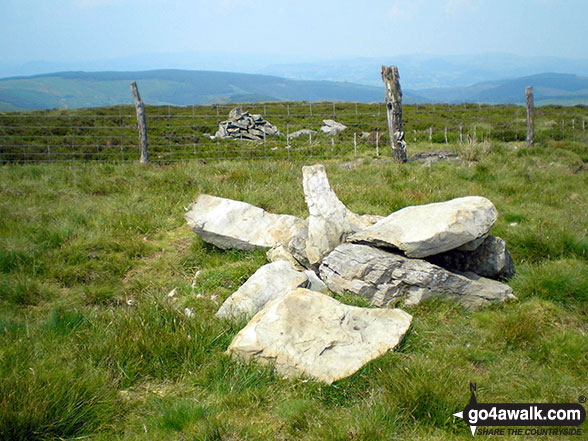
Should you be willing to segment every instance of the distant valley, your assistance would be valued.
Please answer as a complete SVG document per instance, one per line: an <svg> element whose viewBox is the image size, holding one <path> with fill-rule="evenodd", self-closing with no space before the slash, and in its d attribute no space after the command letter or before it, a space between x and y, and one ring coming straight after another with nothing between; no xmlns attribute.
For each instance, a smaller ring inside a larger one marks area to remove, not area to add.
<svg viewBox="0 0 588 441"><path fill-rule="evenodd" d="M378 102L384 99L383 85L369 85L335 81L300 80L267 75L206 71L176 70L154 70L150 71L108 72L67 72L0 79L0 111L7 111L60 108L96 107L131 103L130 82L137 81L143 100L150 105L193 105L236 102L287 101L343 101ZM481 82L473 85L449 87L434 87L415 89L406 86L402 80L405 103L460 103L467 102L500 104L507 103L519 104L524 102L524 90L526 86L534 86L536 105L555 104L571 105L578 104L588 104L588 75L584 77L572 74L544 73L540 74L503 80Z"/></svg>
<svg viewBox="0 0 588 441"><path fill-rule="evenodd" d="M313 101L328 100L371 102L380 100L382 91L378 87L338 82L293 80L273 76L209 71L157 70L138 72L67 72L25 77L8 78L0 80L0 109L4 110L95 107L131 103L130 83L136 80L144 102L154 105L192 105L234 102L289 101Z"/></svg>

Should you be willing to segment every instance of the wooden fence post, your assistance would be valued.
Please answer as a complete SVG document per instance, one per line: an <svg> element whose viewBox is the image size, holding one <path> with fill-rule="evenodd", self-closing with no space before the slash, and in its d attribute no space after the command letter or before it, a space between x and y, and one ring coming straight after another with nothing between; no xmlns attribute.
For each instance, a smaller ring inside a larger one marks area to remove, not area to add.
<svg viewBox="0 0 588 441"><path fill-rule="evenodd" d="M398 68L395 66L381 66L381 73L382 79L385 85L385 92L387 115L387 119L389 131L391 150L392 156L395 161L403 163L407 161L407 157L405 135L402 125L402 93L399 80Z"/></svg>
<svg viewBox="0 0 588 441"><path fill-rule="evenodd" d="M143 103L140 97L136 82L133 81L131 84L131 90L134 98L134 102L136 110L136 115L138 127L139 134L140 148L140 163L145 164L149 163L148 146L146 119L145 108Z"/></svg>
<svg viewBox="0 0 588 441"><path fill-rule="evenodd" d="M376 156L379 156L379 129L376 129Z"/></svg>
<svg viewBox="0 0 588 441"><path fill-rule="evenodd" d="M527 119L527 145L534 145L534 103L533 88L534 87L530 86L526 88L526 97Z"/></svg>

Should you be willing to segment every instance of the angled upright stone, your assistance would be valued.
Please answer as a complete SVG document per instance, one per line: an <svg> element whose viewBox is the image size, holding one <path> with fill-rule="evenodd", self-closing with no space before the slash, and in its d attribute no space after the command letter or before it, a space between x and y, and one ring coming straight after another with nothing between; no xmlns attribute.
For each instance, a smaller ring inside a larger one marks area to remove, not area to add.
<svg viewBox="0 0 588 441"><path fill-rule="evenodd" d="M324 166L318 165L302 167L303 177L303 186L305 198L310 215L308 219L308 234L306 242L306 255L311 265L319 265L324 256L345 240L347 236L351 234L352 228L347 216L347 208L338 198L330 186Z"/></svg>

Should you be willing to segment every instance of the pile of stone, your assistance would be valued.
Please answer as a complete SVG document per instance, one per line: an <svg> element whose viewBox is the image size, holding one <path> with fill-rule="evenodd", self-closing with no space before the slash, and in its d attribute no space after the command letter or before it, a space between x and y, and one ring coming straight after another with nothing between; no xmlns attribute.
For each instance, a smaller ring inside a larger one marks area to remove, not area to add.
<svg viewBox="0 0 588 441"><path fill-rule="evenodd" d="M229 114L229 119L219 123L219 128L215 135L210 137L212 139L234 139L257 140L263 140L264 136L269 135L282 135L276 126L263 119L262 115L256 114L252 114L245 112L239 107L231 110Z"/></svg>
<svg viewBox="0 0 588 441"><path fill-rule="evenodd" d="M497 210L488 199L476 196L458 198L449 201L404 208L387 216L359 215L349 210L338 198L330 186L323 165L303 167L303 189L310 216L305 220L288 215L271 214L246 203L202 194L185 215L188 225L206 241L222 248L267 248L269 264L263 266L224 302L217 313L217 317L229 320L250 320L246 327L239 332L229 347L229 353L250 360L272 363L278 371L287 376L305 375L329 383L352 374L372 359L397 346L410 327L412 317L395 306L411 306L433 297L455 301L471 311L494 302L515 298L510 287L498 280L514 275L514 265L503 240L488 234L497 218ZM335 293L352 293L368 299L376 308L362 308L345 305L327 295L328 290Z"/></svg>

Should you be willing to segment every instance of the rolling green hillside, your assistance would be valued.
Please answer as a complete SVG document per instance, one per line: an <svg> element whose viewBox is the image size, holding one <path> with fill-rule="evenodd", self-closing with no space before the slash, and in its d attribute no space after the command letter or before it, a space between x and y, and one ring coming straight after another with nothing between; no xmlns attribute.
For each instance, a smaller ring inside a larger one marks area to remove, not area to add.
<svg viewBox="0 0 588 441"><path fill-rule="evenodd" d="M510 103L517 104L525 102L525 86L533 86L536 105L559 104L573 105L578 104L588 104L588 78L586 78L571 74L546 73L538 75L490 82L485 82L466 87L434 88L415 91L427 102L457 103L468 102L477 102L495 104Z"/></svg>
<svg viewBox="0 0 588 441"><path fill-rule="evenodd" d="M339 82L290 80L272 76L219 72L168 70L157 70L141 72L70 72L50 74L28 77L19 77L0 80L0 109L8 110L21 109L75 108L92 107L131 103L132 99L129 86L131 81L137 81L143 100L147 103L155 105L169 104L176 105L208 104L230 102L249 102L295 100L317 101L324 100L360 101L364 102L382 100L383 93L380 88Z"/></svg>
<svg viewBox="0 0 588 441"><path fill-rule="evenodd" d="M98 107L132 103L129 86L132 81L137 81L143 100L150 105L174 105L178 106L238 102L299 101L337 101L380 102L384 100L384 88L343 82L294 80L272 76L208 71L163 70L137 72L65 72L26 77L0 79L0 110L5 111L41 109ZM558 104L571 105L588 103L588 79L570 74L548 73L526 77L481 83L466 87L435 88L416 90L404 90L404 102L409 103L465 103L519 104L524 102L524 88L530 85L535 87L535 100L537 105Z"/></svg>

